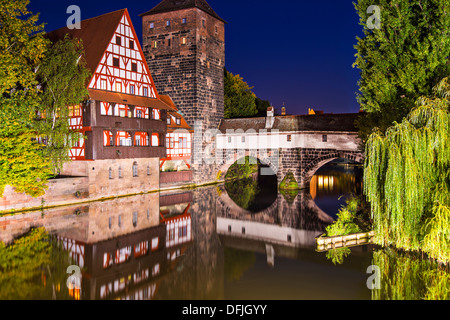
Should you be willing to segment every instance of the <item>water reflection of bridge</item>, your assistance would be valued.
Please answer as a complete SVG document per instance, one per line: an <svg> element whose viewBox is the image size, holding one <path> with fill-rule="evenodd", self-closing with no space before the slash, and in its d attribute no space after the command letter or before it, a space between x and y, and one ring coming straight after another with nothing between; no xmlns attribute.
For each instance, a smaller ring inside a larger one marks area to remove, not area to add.
<svg viewBox="0 0 450 320"><path fill-rule="evenodd" d="M248 245L247 251L264 248L267 255L268 263L273 265L274 255L285 254L290 255L299 248L315 249L315 237L323 233L328 225L332 223L333 219L319 208L312 199L308 191L303 190L297 194L284 196L280 192L275 202L267 208L257 213L250 212L236 205L224 190L220 189L220 195L217 199L217 232L220 237L226 239L226 243L231 243L241 249Z"/></svg>

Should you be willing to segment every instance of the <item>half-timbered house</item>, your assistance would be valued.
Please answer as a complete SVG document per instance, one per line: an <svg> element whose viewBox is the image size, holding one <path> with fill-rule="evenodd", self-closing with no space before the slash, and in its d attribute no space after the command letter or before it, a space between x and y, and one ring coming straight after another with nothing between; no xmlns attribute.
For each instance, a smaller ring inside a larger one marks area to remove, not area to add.
<svg viewBox="0 0 450 320"><path fill-rule="evenodd" d="M62 174L73 176L89 176L89 193L107 196L133 193L153 190L159 188L159 177L160 159L166 159L167 111L174 111L159 97L140 44L127 9L120 10L82 21L80 29L63 28L49 33L48 38L53 41L61 40L67 33L71 37L82 39L85 51L85 59L92 75L87 84L89 97L78 106L70 107L71 127L87 137L71 148L70 156L73 161L65 166Z"/></svg>

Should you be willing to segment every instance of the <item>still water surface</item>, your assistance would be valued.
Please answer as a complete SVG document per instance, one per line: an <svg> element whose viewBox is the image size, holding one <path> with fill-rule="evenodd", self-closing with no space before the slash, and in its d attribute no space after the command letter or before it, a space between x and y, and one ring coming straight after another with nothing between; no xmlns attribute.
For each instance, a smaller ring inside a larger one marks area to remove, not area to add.
<svg viewBox="0 0 450 320"><path fill-rule="evenodd" d="M143 195L80 206L30 213L16 217L1 218L10 223L2 230L0 241L10 242L33 226L43 226L52 236L52 246L38 247L31 241L25 242L22 249L28 276L13 267L4 267L20 258L14 256L0 266L0 299L73 299L90 300L113 299L193 300L267 300L340 299L353 300L394 299L403 297L379 290L375 293L367 288L367 269L375 261L384 265L383 277L397 277L389 282L412 283L413 298L422 299L424 284L414 278L391 276L389 266L393 264L400 268L402 263L410 264L409 259L379 252L371 245L352 248L351 253L340 263L335 263L324 253L316 252L315 240L333 220L348 196L361 191L361 169L353 166L331 165L323 168L314 176L309 189L298 192L281 194L277 192L275 183L266 177L255 177L245 182L192 190ZM66 272L70 264L80 268L80 275Z"/></svg>

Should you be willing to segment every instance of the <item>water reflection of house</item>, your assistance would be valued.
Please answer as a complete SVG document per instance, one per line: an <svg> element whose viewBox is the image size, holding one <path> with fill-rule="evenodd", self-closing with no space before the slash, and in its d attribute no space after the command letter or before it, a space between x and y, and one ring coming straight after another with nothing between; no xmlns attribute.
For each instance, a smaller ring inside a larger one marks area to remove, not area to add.
<svg viewBox="0 0 450 320"><path fill-rule="evenodd" d="M176 259L184 254L187 248L185 244L193 241L192 228L192 219L189 211L192 201L192 192L185 192L187 193L174 194L161 196L160 201L160 217L161 221L166 227L166 245L168 252L168 259L171 261L175 261Z"/></svg>
<svg viewBox="0 0 450 320"><path fill-rule="evenodd" d="M158 203L159 199L159 194L149 194L136 197L120 199L101 203L92 203L88 213L81 216L78 225L72 228L58 232L58 238L70 253L75 263L83 269L80 299L153 299L158 291L160 280L173 271L192 239L191 233L190 216L187 212L161 219ZM178 228L176 242L168 241L167 230Z"/></svg>

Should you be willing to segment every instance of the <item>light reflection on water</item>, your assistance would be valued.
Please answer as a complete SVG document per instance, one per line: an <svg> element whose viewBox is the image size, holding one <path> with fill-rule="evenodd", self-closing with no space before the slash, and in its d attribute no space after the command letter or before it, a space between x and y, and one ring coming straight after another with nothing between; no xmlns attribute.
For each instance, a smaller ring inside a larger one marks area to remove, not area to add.
<svg viewBox="0 0 450 320"><path fill-rule="evenodd" d="M218 300L261 299L284 300L323 299L390 299L388 294L373 295L367 287L367 267L374 263L373 246L355 247L341 265L334 265L324 254L315 251L315 237L322 233L344 201L341 197L358 191L360 180L353 172L354 168L335 167L323 168L313 179L309 189L302 192L270 195L268 191L260 190L254 196L263 195L265 205L253 206L247 202L247 210L236 205L224 186L131 197L76 207L63 208L28 214L13 218L0 218L10 222L2 232L0 240L7 241L24 233L32 226L44 226L53 237L63 243L66 252L52 251L50 262L46 261L38 266L40 276L23 282L23 292L39 292L8 298L26 299L30 297L42 299L72 299L91 300L114 299L191 300ZM67 266L77 264L82 268L81 287L77 292L66 287ZM390 277L387 265L404 262L403 258L385 258L379 255L374 257L384 265L383 277ZM0 278L0 293L5 291L5 279ZM248 211L249 207L260 211Z"/></svg>

